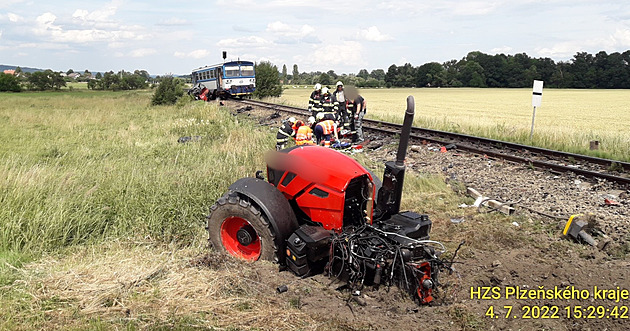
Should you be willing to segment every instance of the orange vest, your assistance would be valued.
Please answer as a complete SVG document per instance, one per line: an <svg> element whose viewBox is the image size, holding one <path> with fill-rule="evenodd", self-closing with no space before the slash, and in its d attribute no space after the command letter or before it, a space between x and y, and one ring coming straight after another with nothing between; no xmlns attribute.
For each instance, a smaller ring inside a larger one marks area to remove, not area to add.
<svg viewBox="0 0 630 331"><path fill-rule="evenodd" d="M298 128L295 139L296 141L296 145L311 144L312 144L312 129L307 125L303 125Z"/></svg>
<svg viewBox="0 0 630 331"><path fill-rule="evenodd" d="M317 124L321 126L323 130L323 134L326 135L333 134L334 132L334 121L332 120L325 120Z"/></svg>

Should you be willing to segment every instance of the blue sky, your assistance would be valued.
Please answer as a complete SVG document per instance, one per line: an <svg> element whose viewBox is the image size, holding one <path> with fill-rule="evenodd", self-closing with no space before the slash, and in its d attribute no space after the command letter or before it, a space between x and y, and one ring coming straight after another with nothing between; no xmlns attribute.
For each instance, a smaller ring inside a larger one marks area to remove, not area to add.
<svg viewBox="0 0 630 331"><path fill-rule="evenodd" d="M470 51L512 54L524 52L533 57L550 57L556 61L569 60L577 51L593 53L603 50L609 53L630 49L630 1L535 0L459 1L438 0L426 1L389 0L373 1L294 1L284 0L264 1L242 0L190 1L181 0L161 1L54 1L0 0L0 63L65 71L69 69L99 71L144 69L153 74L185 74L197 67L221 62L221 51L226 50L229 58L258 61L269 60L280 68L286 64L291 74L292 64L298 64L300 71L326 71L332 69L339 73L356 73L363 68L370 70L408 62L416 66L430 61L443 62L464 57Z"/></svg>

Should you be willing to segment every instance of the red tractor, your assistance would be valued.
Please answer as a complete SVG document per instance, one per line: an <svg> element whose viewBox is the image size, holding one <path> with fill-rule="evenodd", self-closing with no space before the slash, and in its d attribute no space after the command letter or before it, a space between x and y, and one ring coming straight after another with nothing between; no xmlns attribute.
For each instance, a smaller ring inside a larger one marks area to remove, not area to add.
<svg viewBox="0 0 630 331"><path fill-rule="evenodd" d="M212 205L208 221L209 240L217 250L251 261L262 259L277 262L302 277L326 270L329 274L349 282L353 290L361 289L365 285L378 286L382 284L396 285L407 290L421 303L432 302L432 291L438 284L438 271L453 264L438 258L445 246L428 238L432 223L427 216L411 212L399 212L405 169L404 161L414 114L414 100L410 95L407 99L407 107L396 160L386 162L383 182L355 160L340 152L319 146L298 146L282 150L267 158L267 181L259 175L240 179L229 187L229 191Z"/></svg>

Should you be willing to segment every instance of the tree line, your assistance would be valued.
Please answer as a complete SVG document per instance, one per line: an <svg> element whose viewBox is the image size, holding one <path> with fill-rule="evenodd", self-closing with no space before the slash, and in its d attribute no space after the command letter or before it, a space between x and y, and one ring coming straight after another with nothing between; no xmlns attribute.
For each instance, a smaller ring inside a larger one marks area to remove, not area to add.
<svg viewBox="0 0 630 331"><path fill-rule="evenodd" d="M470 52L460 60L451 60L443 63L431 62L416 67L409 63L400 66L393 64L385 71L381 69L372 70L362 69L356 74L348 74L338 75L332 70L324 72L299 73L297 65L293 64L293 73L289 75L285 64L279 75L282 82L286 84L311 84L334 85L336 80L341 80L346 84L361 87L481 87L512 88L531 87L533 79L545 81L545 87L572 88L630 89L630 50L622 53L616 52L608 54L602 50L594 55L584 52L578 52L568 61L556 62L549 58L533 58L524 53L509 55L502 54L490 55L478 51Z"/></svg>
<svg viewBox="0 0 630 331"><path fill-rule="evenodd" d="M153 79L146 70L135 70L133 73L122 70L117 73L110 71L103 74L99 72L94 75L90 72L86 70L75 78L71 78L74 71L71 69L66 72L47 70L31 72L24 72L18 66L13 74L0 73L0 91L20 92L24 89L34 91L58 90L67 86L66 83L71 81L86 82L88 89L99 90L112 90L112 91L125 90L146 89L150 83L154 84L160 80L159 77Z"/></svg>

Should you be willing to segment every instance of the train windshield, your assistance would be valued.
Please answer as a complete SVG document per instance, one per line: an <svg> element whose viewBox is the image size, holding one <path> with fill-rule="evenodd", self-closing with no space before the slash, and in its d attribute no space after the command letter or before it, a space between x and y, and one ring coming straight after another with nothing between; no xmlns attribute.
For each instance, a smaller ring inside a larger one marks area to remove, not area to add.
<svg viewBox="0 0 630 331"><path fill-rule="evenodd" d="M226 66L225 69L225 76L228 77L239 77L239 67L237 66Z"/></svg>
<svg viewBox="0 0 630 331"><path fill-rule="evenodd" d="M254 67L252 66L241 66L241 75L244 76L254 76Z"/></svg>

